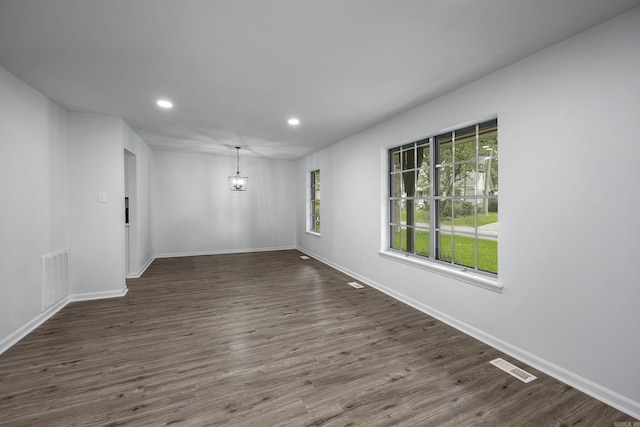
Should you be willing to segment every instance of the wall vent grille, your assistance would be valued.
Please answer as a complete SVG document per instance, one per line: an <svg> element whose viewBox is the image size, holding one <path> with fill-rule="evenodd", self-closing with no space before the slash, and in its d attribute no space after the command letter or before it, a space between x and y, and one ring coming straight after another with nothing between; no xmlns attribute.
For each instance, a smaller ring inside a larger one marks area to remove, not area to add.
<svg viewBox="0 0 640 427"><path fill-rule="evenodd" d="M506 361L501 358L498 358L490 361L490 363L502 370L508 373L526 383L530 382L536 379L537 377L525 371Z"/></svg>
<svg viewBox="0 0 640 427"><path fill-rule="evenodd" d="M69 283L69 250L65 250L41 257L42 265L42 310L43 312L50 308L70 294Z"/></svg>

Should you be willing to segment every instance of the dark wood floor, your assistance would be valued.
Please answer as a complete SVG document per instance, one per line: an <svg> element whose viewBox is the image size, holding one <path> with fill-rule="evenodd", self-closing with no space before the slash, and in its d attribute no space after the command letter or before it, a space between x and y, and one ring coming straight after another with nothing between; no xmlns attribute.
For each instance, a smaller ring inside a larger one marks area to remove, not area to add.
<svg viewBox="0 0 640 427"><path fill-rule="evenodd" d="M191 257L155 260L142 278L127 282L130 290L125 298L72 303L0 357L0 424L14 426L124 425L327 426L613 426L616 421L634 421L630 417L503 354L466 335L371 288L354 289L346 284L353 279L314 260L303 261L297 251ZM500 356L539 377L528 385L488 364Z"/></svg>

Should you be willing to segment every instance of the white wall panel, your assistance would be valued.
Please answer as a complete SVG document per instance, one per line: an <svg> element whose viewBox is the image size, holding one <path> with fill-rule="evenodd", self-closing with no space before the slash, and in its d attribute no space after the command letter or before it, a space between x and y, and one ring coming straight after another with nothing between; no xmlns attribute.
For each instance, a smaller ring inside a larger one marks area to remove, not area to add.
<svg viewBox="0 0 640 427"><path fill-rule="evenodd" d="M12 336L41 313L41 256L69 248L67 149L68 123L68 113L4 69L0 67L0 299L0 352L5 344L12 340Z"/></svg>
<svg viewBox="0 0 640 427"><path fill-rule="evenodd" d="M73 294L84 294L125 291L126 287L125 281L124 228L124 151L121 130L121 119L111 116L96 114L71 112L70 117L69 160L70 226L71 290ZM101 192L107 195L106 203L99 203L98 196Z"/></svg>
<svg viewBox="0 0 640 427"><path fill-rule="evenodd" d="M249 177L248 191L244 192L231 192L226 178L236 172L236 157L156 151L152 155L152 229L154 253L160 256L214 253L290 248L295 247L295 183L291 181L295 170L295 163L291 161L274 161L243 155L241 149L240 158L240 171Z"/></svg>

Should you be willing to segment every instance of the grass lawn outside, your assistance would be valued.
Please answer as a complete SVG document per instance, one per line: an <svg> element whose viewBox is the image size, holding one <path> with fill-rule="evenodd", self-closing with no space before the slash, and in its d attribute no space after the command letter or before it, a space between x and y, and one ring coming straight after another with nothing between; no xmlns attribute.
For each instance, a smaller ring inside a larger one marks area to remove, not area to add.
<svg viewBox="0 0 640 427"><path fill-rule="evenodd" d="M477 216L478 226L488 225L486 224L494 223L498 221L498 212L489 212L488 215L480 214L480 212ZM468 226L472 227L475 226L474 220L474 216L467 216L463 217L459 217L454 219L454 226ZM446 225L451 224L450 220L442 220L440 224Z"/></svg>
<svg viewBox="0 0 640 427"><path fill-rule="evenodd" d="M478 226L481 226L497 222L498 220L498 212L489 212L488 216L480 213L477 216ZM458 217L454 219L454 225L459 226L468 226L472 227L475 226L474 217L472 216L466 216L462 217ZM416 211L416 223L428 224L430 220L428 210L421 209ZM444 219L440 221L442 225L450 225L451 223L450 219ZM401 216L402 221L406 221L406 211L403 211Z"/></svg>
<svg viewBox="0 0 640 427"><path fill-rule="evenodd" d="M454 235L452 243L451 234L440 233L440 258L441 260L450 262L453 253L454 264L465 266L472 268L476 268L475 261L475 239L467 236ZM498 242L495 240L483 239L478 239L478 262L477 269L489 272L497 273L498 265L497 253L498 249ZM416 231L415 252L418 255L429 256L430 233L425 231ZM394 233L393 248L404 250L406 251L406 229L402 229L400 233ZM460 223L455 225L466 225Z"/></svg>

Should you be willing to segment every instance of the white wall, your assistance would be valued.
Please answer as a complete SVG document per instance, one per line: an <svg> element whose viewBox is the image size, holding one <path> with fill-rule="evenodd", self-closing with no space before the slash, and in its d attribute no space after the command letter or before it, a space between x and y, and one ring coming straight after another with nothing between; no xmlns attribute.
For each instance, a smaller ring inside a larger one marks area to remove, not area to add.
<svg viewBox="0 0 640 427"><path fill-rule="evenodd" d="M151 149L138 135L133 132L127 124L121 121L122 140L124 148L134 155L136 176L130 178L131 184L135 186L135 198L130 198L130 217L135 217L131 224L131 240L135 239L135 246L130 258L132 262L127 273L133 276L139 276L154 258L151 245L150 202L149 182Z"/></svg>
<svg viewBox="0 0 640 427"><path fill-rule="evenodd" d="M0 281L0 353L18 330L41 314L41 257L69 247L67 153L68 113L1 67L0 68Z"/></svg>
<svg viewBox="0 0 640 427"><path fill-rule="evenodd" d="M640 288L634 269L638 256L640 198L635 197L640 179L640 121L640 8L556 45L438 99L299 161L297 222L299 247L458 327L640 418L640 370L636 369L640 352ZM501 294L380 257L382 213L381 199L386 195L385 149L458 125L497 113L499 122L500 198L499 282L505 287ZM322 174L322 238L304 233L306 221L304 175L318 167Z"/></svg>
<svg viewBox="0 0 640 427"><path fill-rule="evenodd" d="M265 160L240 153L240 171L249 177L248 191L244 192L230 192L227 177L236 172L236 157L157 151L152 151L151 201L153 248L157 256L234 252L291 248L295 247L295 184L290 181L295 172L295 163L290 161Z"/></svg>
<svg viewBox="0 0 640 427"><path fill-rule="evenodd" d="M126 290L125 277L124 234L124 151L122 137L122 120L116 117L97 114L71 112L70 117L69 146L69 193L71 281L72 294L83 294L90 297L123 295ZM97 195L101 192L107 193L107 203L99 203Z"/></svg>

